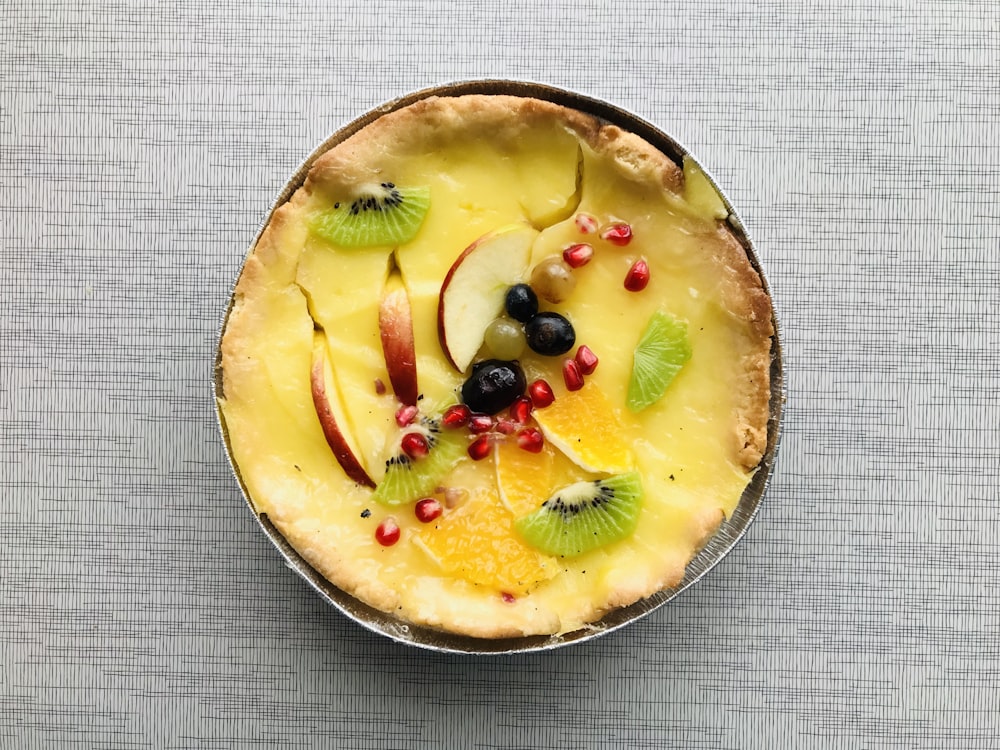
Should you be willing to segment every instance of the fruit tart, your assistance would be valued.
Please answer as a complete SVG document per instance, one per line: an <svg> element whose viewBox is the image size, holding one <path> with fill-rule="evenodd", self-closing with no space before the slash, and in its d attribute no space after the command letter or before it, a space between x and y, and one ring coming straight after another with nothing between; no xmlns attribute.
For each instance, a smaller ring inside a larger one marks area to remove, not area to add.
<svg viewBox="0 0 1000 750"><path fill-rule="evenodd" d="M527 96L472 94L424 97L373 119L314 159L301 185L272 214L239 275L220 345L218 405L232 459L251 503L313 569L344 592L404 623L485 639L573 633L614 610L678 585L692 557L738 504L767 447L773 326L771 305L761 278L728 224L726 206L694 161L676 163L641 137L582 111Z"/></svg>

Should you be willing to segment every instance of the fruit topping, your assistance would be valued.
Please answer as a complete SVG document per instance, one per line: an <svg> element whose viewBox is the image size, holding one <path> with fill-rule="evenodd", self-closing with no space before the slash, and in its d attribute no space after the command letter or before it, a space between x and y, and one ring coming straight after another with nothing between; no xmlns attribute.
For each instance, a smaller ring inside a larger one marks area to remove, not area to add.
<svg viewBox="0 0 1000 750"><path fill-rule="evenodd" d="M531 286L537 295L551 303L556 304L562 303L569 298L576 286L577 281L569 264L564 261L561 255L551 255L539 262L533 269L531 275Z"/></svg>
<svg viewBox="0 0 1000 750"><path fill-rule="evenodd" d="M538 231L525 224L513 224L496 230L481 237L460 253L448 271L441 285L438 300L438 335L442 350L450 363L460 372L464 374L483 345L487 328L504 312L507 290L527 274L531 252Z"/></svg>
<svg viewBox="0 0 1000 750"><path fill-rule="evenodd" d="M379 333L388 375L395 395L402 404L415 405L418 398L417 370L411 309L408 293L398 273L393 273L388 277L379 308Z"/></svg>
<svg viewBox="0 0 1000 750"><path fill-rule="evenodd" d="M381 378L374 378L374 390L377 395L384 395L387 391L384 381L381 380Z"/></svg>
<svg viewBox="0 0 1000 750"><path fill-rule="evenodd" d="M494 426L495 431L503 435L510 435L514 433L518 430L518 424L512 420L506 419L499 419Z"/></svg>
<svg viewBox="0 0 1000 750"><path fill-rule="evenodd" d="M687 324L659 310L650 319L634 351L633 366L627 393L627 406L634 412L638 412L659 400L682 367L691 357L692 352L687 333Z"/></svg>
<svg viewBox="0 0 1000 750"><path fill-rule="evenodd" d="M575 359L568 359L563 361L562 371L563 375L563 381L566 385L566 391L577 391L583 388L583 374L580 370L580 365L577 364Z"/></svg>
<svg viewBox="0 0 1000 750"><path fill-rule="evenodd" d="M524 350L526 343L523 327L515 321L501 317L490 323L485 332L484 341L486 346L495 358L503 360L514 360L521 356Z"/></svg>
<svg viewBox="0 0 1000 750"><path fill-rule="evenodd" d="M599 360L592 350L585 345L581 345L576 352L575 359L580 371L584 375L590 375L596 370Z"/></svg>
<svg viewBox="0 0 1000 750"><path fill-rule="evenodd" d="M392 516L386 518L380 523L376 529L375 534L376 541L381 545L387 547L396 544L399 540L401 533L400 527Z"/></svg>
<svg viewBox="0 0 1000 750"><path fill-rule="evenodd" d="M403 244L415 236L423 223L430 205L430 190L426 187L397 188L391 181L359 187L353 199L338 201L332 208L313 217L311 223L311 230L325 240L344 247L362 247Z"/></svg>
<svg viewBox="0 0 1000 750"><path fill-rule="evenodd" d="M416 504L414 510L416 518L422 523L428 523L436 519L442 515L443 508L440 502L436 498L429 497L419 500Z"/></svg>
<svg viewBox="0 0 1000 750"><path fill-rule="evenodd" d="M642 291L648 285L650 278L650 273L648 265L645 260L640 258L633 263L626 275L624 282L624 288L629 291L634 292Z"/></svg>
<svg viewBox="0 0 1000 750"><path fill-rule="evenodd" d="M402 436L401 443L401 450L406 456L415 461L425 458L429 453L429 445L427 440L420 432L408 432Z"/></svg>
<svg viewBox="0 0 1000 750"><path fill-rule="evenodd" d="M359 452L346 428L348 420L340 394L337 389L327 345L323 334L316 332L314 336L310 382L312 399L323 434L337 461L348 477L358 484L373 488L375 484L358 458Z"/></svg>
<svg viewBox="0 0 1000 750"><path fill-rule="evenodd" d="M468 421L468 429L473 434L481 434L490 431L493 427L493 420L490 414L476 413L472 413Z"/></svg>
<svg viewBox="0 0 1000 750"><path fill-rule="evenodd" d="M444 573L492 589L498 597L502 591L521 596L539 582L555 576L561 568L552 558L541 554L524 542L514 530L514 519L498 500L495 489L481 488L474 493L465 504L441 517L436 523L426 525L419 529L418 536L439 565Z"/></svg>
<svg viewBox="0 0 1000 750"><path fill-rule="evenodd" d="M623 472L633 469L634 459L628 437L623 431L621 420L608 398L601 389L592 382L584 385L581 389L563 394L548 407L534 412L534 418L543 432L547 441L554 445L576 464L587 471L610 474Z"/></svg>
<svg viewBox="0 0 1000 750"><path fill-rule="evenodd" d="M469 456L474 460L481 460L489 456L492 448L492 440L490 434L481 434L469 444L467 451Z"/></svg>
<svg viewBox="0 0 1000 750"><path fill-rule="evenodd" d="M574 346L576 338L572 324L563 316L554 312L542 312L534 316L525 326L525 333L528 345L534 352L547 356L556 356L566 353Z"/></svg>
<svg viewBox="0 0 1000 750"><path fill-rule="evenodd" d="M544 437L540 430L528 427L523 429L517 433L516 441L519 448L532 453L537 453L541 452L544 446Z"/></svg>
<svg viewBox="0 0 1000 750"><path fill-rule="evenodd" d="M505 309L508 315L515 320L526 324L538 311L538 297L529 284L520 283L512 286L507 290L505 298Z"/></svg>
<svg viewBox="0 0 1000 750"><path fill-rule="evenodd" d="M596 218L590 214L581 212L577 214L574 219L576 225L580 232L584 234L591 234L596 232L598 228L598 222Z"/></svg>
<svg viewBox="0 0 1000 750"><path fill-rule="evenodd" d="M593 257L594 251L591 245L584 243L577 243L569 246L563 250L562 256L564 261L572 268L579 268L587 264Z"/></svg>
<svg viewBox="0 0 1000 750"><path fill-rule="evenodd" d="M526 379L523 371L518 362L491 359L475 364L471 375L461 388L462 400L472 411L487 414L495 414L511 405L517 397L524 393L526 386Z"/></svg>
<svg viewBox="0 0 1000 750"><path fill-rule="evenodd" d="M465 447L465 438L454 431L439 432L432 421L428 426L421 424L419 433L415 431L406 434L421 434L425 438L428 451L427 455L415 461L402 451L387 460L385 474L373 493L373 499L381 504L392 506L406 503L430 495L461 458Z"/></svg>
<svg viewBox="0 0 1000 750"><path fill-rule="evenodd" d="M631 536L636 528L643 494L639 474L634 471L599 480L577 482L558 491L545 501L537 511L515 521L515 528L530 545L546 554L573 557Z"/></svg>
<svg viewBox="0 0 1000 750"><path fill-rule="evenodd" d="M547 407L554 401L555 397L550 385L543 379L539 379L532 382L528 387L528 393L535 408L539 409Z"/></svg>
<svg viewBox="0 0 1000 750"><path fill-rule="evenodd" d="M403 405L395 412L395 421L400 428L406 427L414 422L419 412L417 405Z"/></svg>
<svg viewBox="0 0 1000 750"><path fill-rule="evenodd" d="M533 402L531 398L527 396L519 396L512 404L509 411L510 418L516 423L521 425L526 424L531 414L533 407Z"/></svg>
<svg viewBox="0 0 1000 750"><path fill-rule="evenodd" d="M512 594L508 592L501 592L501 599L507 604L514 604L516 601L516 597Z"/></svg>
<svg viewBox="0 0 1000 750"><path fill-rule="evenodd" d="M447 408L444 413L441 420L442 426L451 429L456 429L464 426L468 424L472 413L468 406L464 404L456 404Z"/></svg>
<svg viewBox="0 0 1000 750"><path fill-rule="evenodd" d="M631 241L633 236L631 226L623 222L616 222L605 227L600 234L601 238L617 246L627 246Z"/></svg>

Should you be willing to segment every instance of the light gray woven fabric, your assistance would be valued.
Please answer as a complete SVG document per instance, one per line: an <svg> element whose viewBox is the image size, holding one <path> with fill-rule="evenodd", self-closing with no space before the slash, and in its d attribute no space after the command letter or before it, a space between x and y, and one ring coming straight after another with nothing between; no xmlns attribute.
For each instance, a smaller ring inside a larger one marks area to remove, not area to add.
<svg viewBox="0 0 1000 750"><path fill-rule="evenodd" d="M1000 355L1000 13L992 0L811 4L796 2L509 2L493 7L455 2L261 2L13 2L0 25L0 485L0 654L0 747L637 747L1000 748L1000 604L1000 445ZM478 76L540 80L607 99L657 124L695 152L725 187L756 240L783 323L789 385L784 444L772 488L748 537L709 577L677 601L623 632L569 650L516 658L483 660L430 654L375 638L324 605L280 560L247 511L225 463L209 396L215 334L240 261L275 193L306 153L330 131L382 101L429 84Z"/></svg>

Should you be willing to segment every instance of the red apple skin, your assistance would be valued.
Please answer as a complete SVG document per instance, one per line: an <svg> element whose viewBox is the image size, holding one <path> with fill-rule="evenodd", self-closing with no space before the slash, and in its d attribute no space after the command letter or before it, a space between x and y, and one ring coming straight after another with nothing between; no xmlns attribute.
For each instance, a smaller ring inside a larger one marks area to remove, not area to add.
<svg viewBox="0 0 1000 750"><path fill-rule="evenodd" d="M448 347L445 329L445 305L444 300L446 292L456 271L468 255L474 251L489 235L485 235L472 243L458 256L449 269L442 283L439 295L439 301L437 313L437 327L440 346L447 360L455 370L461 372Z"/></svg>
<svg viewBox="0 0 1000 750"><path fill-rule="evenodd" d="M374 488L375 484L352 451L337 423L329 403L324 374L324 359L320 356L314 356L311 371L311 389L313 401L324 435L337 460L349 478L361 485Z"/></svg>
<svg viewBox="0 0 1000 750"><path fill-rule="evenodd" d="M385 294L380 304L379 313L379 326L381 342L388 375L394 392L398 400L405 405L416 406L419 395L414 337L410 304L405 288L400 285Z"/></svg>
<svg viewBox="0 0 1000 750"><path fill-rule="evenodd" d="M524 230L526 226L512 225L488 233L478 238L465 248L452 264L445 276L440 289L437 313L437 327L440 346L447 360L456 371L464 372L458 364L449 348L445 322L446 316L446 307L445 298L457 270L461 267L468 257L486 243L491 243L509 233Z"/></svg>

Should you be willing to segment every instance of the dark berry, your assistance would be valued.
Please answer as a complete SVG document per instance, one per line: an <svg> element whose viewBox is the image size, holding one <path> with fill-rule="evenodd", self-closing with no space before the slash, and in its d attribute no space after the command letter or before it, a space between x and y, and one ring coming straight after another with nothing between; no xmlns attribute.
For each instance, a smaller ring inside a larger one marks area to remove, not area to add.
<svg viewBox="0 0 1000 750"><path fill-rule="evenodd" d="M568 352L575 345L575 333L572 325L569 320L557 313L551 312L545 312L535 315L525 326L525 332L528 345L534 352L547 356L556 356Z"/></svg>
<svg viewBox="0 0 1000 750"><path fill-rule="evenodd" d="M516 361L487 360L474 365L472 374L462 387L462 400L472 411L487 414L494 414L508 407L525 392L526 380L523 370Z"/></svg>
<svg viewBox="0 0 1000 750"><path fill-rule="evenodd" d="M526 323L538 312L538 299L533 289L528 284L520 283L512 286L508 289L505 300L506 313L512 318L522 323Z"/></svg>

